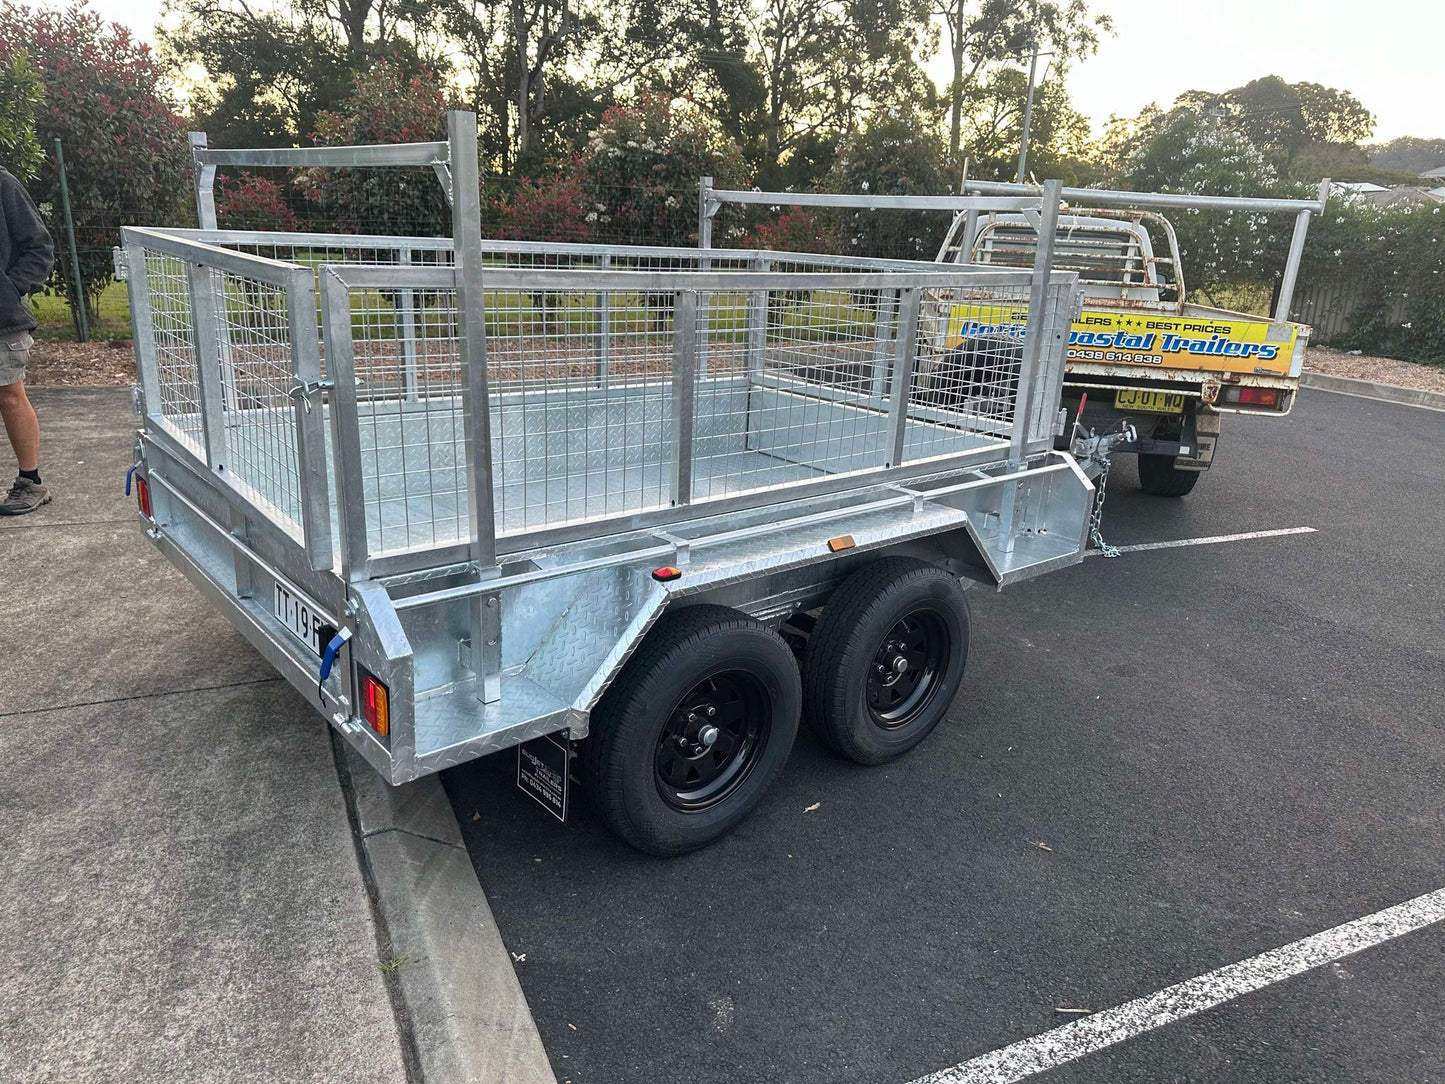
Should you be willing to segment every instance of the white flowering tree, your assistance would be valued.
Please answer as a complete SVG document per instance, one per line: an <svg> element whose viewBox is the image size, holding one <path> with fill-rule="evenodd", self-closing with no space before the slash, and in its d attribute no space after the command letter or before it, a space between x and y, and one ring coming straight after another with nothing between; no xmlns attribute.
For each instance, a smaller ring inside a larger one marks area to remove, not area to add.
<svg viewBox="0 0 1445 1084"><path fill-rule="evenodd" d="M1331 296L1348 299L1348 329L1334 345L1430 364L1445 364L1445 204L1431 203L1380 208L1365 199L1332 199L1324 216L1312 225L1301 269L1301 292L1322 285L1332 287Z"/></svg>
<svg viewBox="0 0 1445 1084"><path fill-rule="evenodd" d="M1294 195L1294 186L1284 182L1262 152L1242 136L1188 109L1177 109L1155 121L1128 159L1121 183L1130 190L1230 196ZM1280 217L1237 212L1187 212L1170 216L1179 238L1186 283L1191 290L1214 294L1221 291L1257 288L1268 291L1282 272L1292 222Z"/></svg>
<svg viewBox="0 0 1445 1084"><path fill-rule="evenodd" d="M825 186L833 192L918 195L936 195L953 191L958 178L946 163L942 136L934 119L907 108L874 114L866 124L841 141ZM952 217L946 212L922 213L895 211L856 210L839 213L836 231L845 252L893 258L932 258Z"/></svg>
<svg viewBox="0 0 1445 1084"><path fill-rule="evenodd" d="M582 184L592 202L585 217L597 239L628 243L693 245L697 239L697 184L699 176L712 175L718 187L734 187L744 182L744 168L739 148L719 134L718 126L687 100L674 101L662 96L647 96L634 106L612 106L592 133L581 158Z"/></svg>

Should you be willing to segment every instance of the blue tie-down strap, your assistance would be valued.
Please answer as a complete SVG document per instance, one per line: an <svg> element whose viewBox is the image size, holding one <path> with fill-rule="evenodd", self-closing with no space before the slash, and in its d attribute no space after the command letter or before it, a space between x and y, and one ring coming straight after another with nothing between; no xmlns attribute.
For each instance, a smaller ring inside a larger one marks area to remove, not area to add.
<svg viewBox="0 0 1445 1084"><path fill-rule="evenodd" d="M132 489L132 479L139 466L139 463L133 465L127 472L125 478L125 487L124 492L127 497L131 495Z"/></svg>
<svg viewBox="0 0 1445 1084"><path fill-rule="evenodd" d="M352 637L352 631L347 628L342 628L331 639L324 650L319 672L318 689L318 699L324 703L323 690L324 683L330 675L332 669L340 649Z"/></svg>

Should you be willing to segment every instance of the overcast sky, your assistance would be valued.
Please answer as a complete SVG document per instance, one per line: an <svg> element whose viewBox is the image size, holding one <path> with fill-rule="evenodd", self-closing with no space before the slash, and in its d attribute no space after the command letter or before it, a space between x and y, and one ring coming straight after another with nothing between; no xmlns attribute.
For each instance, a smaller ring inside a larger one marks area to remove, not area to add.
<svg viewBox="0 0 1445 1084"><path fill-rule="evenodd" d="M1166 104L1186 89L1223 91L1265 74L1277 74L1289 81L1310 81L1349 90L1377 115L1377 141L1400 136L1445 137L1445 0L1385 0L1379 3L1314 0L1096 0L1091 6L1114 17L1117 34L1103 44L1097 56L1075 67L1067 84L1077 107L1100 126L1110 114L1133 115L1151 101ZM91 0L102 15L133 27L145 40L152 40L161 0Z"/></svg>

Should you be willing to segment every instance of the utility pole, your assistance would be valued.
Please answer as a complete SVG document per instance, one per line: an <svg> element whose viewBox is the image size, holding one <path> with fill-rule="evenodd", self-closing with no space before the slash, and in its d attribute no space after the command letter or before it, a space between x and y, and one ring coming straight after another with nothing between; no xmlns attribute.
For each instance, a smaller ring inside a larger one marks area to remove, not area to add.
<svg viewBox="0 0 1445 1084"><path fill-rule="evenodd" d="M1021 184L1025 181L1032 108L1034 96L1037 64L1041 52L1036 41L1032 49L1029 77L1016 182Z"/></svg>

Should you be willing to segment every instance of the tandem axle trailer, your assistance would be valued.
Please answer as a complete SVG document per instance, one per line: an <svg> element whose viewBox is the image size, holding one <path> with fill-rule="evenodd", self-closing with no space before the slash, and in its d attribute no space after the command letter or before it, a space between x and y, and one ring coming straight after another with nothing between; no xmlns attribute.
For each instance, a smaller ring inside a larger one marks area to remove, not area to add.
<svg viewBox="0 0 1445 1084"><path fill-rule="evenodd" d="M942 718L960 684L969 638L961 579L1004 585L1077 563L1083 556L1096 491L1073 457L1056 451L1066 336L1081 303L1075 275L1048 266L1058 191L979 204L1039 217L1039 261L1028 271L770 252L486 242L481 237L474 116L451 113L447 143L299 151L217 151L196 140L201 230L125 229L116 264L129 283L140 381L134 475L145 533L382 776L395 785L518 745L523 780L554 809L565 801L570 748L600 816L626 841L655 854L679 853L715 839L745 816L785 760L802 716L842 755L873 764L914 747ZM453 238L347 236L218 230L207 196L218 167L310 164L429 166L449 189ZM961 365L949 318L960 303L975 311L1028 312L1023 336L970 340Z"/></svg>

